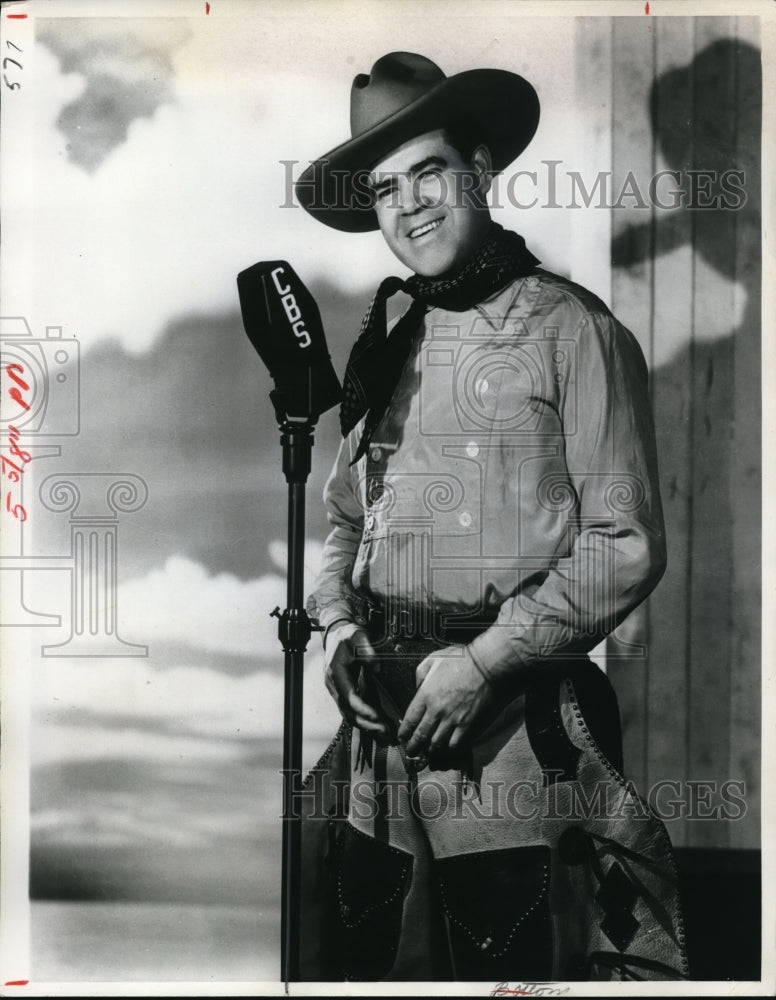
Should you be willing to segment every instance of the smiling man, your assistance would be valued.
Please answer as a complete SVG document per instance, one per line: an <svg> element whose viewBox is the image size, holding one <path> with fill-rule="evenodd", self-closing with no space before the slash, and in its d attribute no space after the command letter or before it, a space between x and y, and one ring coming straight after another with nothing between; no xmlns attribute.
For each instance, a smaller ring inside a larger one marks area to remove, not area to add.
<svg viewBox="0 0 776 1000"><path fill-rule="evenodd" d="M484 197L490 185L491 160L487 147L478 144L466 162L444 130L440 129L410 140L387 157L370 173L369 183L375 197L375 210L381 231L390 249L403 264L418 275L429 277L458 273L482 243L491 226L491 219Z"/></svg>
<svg viewBox="0 0 776 1000"><path fill-rule="evenodd" d="M320 222L351 233L377 229L411 277L385 279L370 306L348 361L340 419L344 437L324 497L331 528L311 604L324 629L326 683L346 722L320 769L339 757L349 773L347 807L339 821L332 811L327 863L333 902L325 925L332 940L320 978L381 979L546 980L556 978L680 978L686 971L666 832L622 778L620 726L615 693L588 653L651 592L664 570L665 546L645 361L633 336L586 290L540 268L521 237L493 222L486 198L493 177L523 151L538 125L538 98L524 78L503 70L472 70L450 78L423 55L389 53L354 81L351 100L352 138L309 167L297 184L297 198ZM413 302L391 330L386 329L386 299L401 289Z"/></svg>

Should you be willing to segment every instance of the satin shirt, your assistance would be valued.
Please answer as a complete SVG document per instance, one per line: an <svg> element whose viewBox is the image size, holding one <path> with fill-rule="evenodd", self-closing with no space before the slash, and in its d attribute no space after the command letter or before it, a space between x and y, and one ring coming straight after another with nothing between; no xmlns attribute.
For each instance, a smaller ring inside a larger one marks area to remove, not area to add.
<svg viewBox="0 0 776 1000"><path fill-rule="evenodd" d="M359 620L362 596L382 606L424 607L440 614L473 612L493 623L469 644L474 660L495 684L519 668L589 651L650 593L665 569L665 543L646 363L636 339L593 294L561 277L541 270L515 282L467 312L428 308L389 407L375 433L367 454L351 467L364 422L359 423L343 441L323 495L330 527L311 604L325 627L340 619Z"/></svg>

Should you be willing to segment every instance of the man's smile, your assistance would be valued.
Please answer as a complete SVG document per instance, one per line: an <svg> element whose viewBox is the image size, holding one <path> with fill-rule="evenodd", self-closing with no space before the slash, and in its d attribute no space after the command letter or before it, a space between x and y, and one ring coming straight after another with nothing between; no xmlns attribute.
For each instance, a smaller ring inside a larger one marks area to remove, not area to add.
<svg viewBox="0 0 776 1000"><path fill-rule="evenodd" d="M441 217L414 228L407 234L409 239L416 239L429 233L437 229L442 223L443 219Z"/></svg>
<svg viewBox="0 0 776 1000"><path fill-rule="evenodd" d="M458 198L464 184L458 175L470 176L474 168L480 181L480 195L487 194L490 154L484 146L474 151L476 163L464 159L459 150L450 145L442 128L412 139L392 152L370 170L369 182L374 195L374 207L379 227L390 249L400 261L417 274L426 277L457 273L481 244L491 224L489 210L485 201L472 198Z"/></svg>

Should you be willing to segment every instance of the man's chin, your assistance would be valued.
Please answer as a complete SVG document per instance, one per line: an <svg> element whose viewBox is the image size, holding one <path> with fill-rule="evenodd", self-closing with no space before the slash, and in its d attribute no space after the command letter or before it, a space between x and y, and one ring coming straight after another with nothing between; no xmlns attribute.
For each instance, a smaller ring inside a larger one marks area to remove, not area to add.
<svg viewBox="0 0 776 1000"><path fill-rule="evenodd" d="M414 272L421 277L429 279L436 279L449 273L453 268L452 262L446 257L429 255L428 257L421 257L405 261L406 265L411 268Z"/></svg>

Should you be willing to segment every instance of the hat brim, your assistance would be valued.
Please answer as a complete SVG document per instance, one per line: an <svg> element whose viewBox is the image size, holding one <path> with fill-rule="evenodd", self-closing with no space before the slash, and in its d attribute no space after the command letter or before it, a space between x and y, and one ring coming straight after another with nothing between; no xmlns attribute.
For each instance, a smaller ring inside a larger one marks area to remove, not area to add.
<svg viewBox="0 0 776 1000"><path fill-rule="evenodd" d="M429 131L471 121L479 140L489 147L495 174L500 172L526 148L535 133L539 119L539 102L534 87L519 75L504 70L481 69L466 71L445 79L425 95L310 164L295 183L295 193L298 201L312 216L329 227L346 232L368 232L379 228L366 183L367 172L392 151L410 139Z"/></svg>

